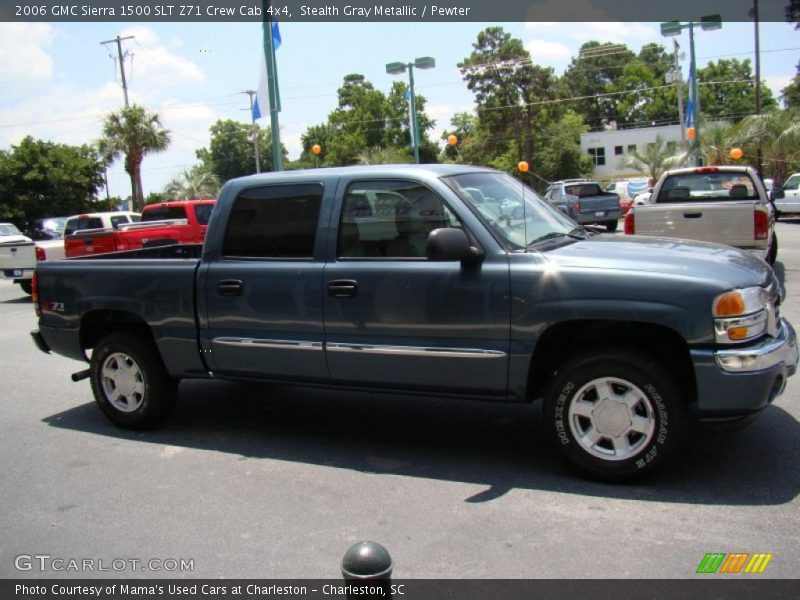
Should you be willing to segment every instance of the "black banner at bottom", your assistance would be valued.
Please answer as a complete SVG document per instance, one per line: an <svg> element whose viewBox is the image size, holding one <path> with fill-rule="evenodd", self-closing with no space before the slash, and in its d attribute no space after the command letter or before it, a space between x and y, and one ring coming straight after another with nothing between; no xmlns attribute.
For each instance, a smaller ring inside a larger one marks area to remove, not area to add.
<svg viewBox="0 0 800 600"><path fill-rule="evenodd" d="M261 600L288 599L297 600L372 599L413 600L443 599L464 600L559 600L566 598L668 600L691 599L794 599L800 597L800 580L707 577L702 579L680 580L548 580L378 580L360 581L298 579L294 580L208 580L166 579L132 580L84 579L0 580L0 599L68 600L85 599L110 600L185 600L190 599Z"/></svg>

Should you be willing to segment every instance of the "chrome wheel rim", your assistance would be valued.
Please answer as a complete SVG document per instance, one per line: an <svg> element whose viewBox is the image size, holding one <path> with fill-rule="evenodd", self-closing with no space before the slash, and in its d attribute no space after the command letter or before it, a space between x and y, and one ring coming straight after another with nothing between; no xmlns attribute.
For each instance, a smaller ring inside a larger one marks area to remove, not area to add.
<svg viewBox="0 0 800 600"><path fill-rule="evenodd" d="M652 440L655 430L655 414L650 398L639 388L630 382L615 377L601 377L588 382L577 391L569 405L568 418L572 435L579 445L590 454L603 460L620 461L632 458L644 449Z"/></svg>
<svg viewBox="0 0 800 600"><path fill-rule="evenodd" d="M124 353L114 353L104 360L101 370L101 381L105 397L113 407L121 412L130 413L139 409L144 401L144 379L140 368L133 358Z"/></svg>

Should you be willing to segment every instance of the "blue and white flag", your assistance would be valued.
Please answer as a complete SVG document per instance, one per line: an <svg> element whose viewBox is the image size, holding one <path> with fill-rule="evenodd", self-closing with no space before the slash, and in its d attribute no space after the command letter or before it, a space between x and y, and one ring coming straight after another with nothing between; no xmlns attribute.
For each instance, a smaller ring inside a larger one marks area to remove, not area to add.
<svg viewBox="0 0 800 600"><path fill-rule="evenodd" d="M685 123L685 127L690 127L694 122L694 112L696 103L693 94L694 87L693 83L694 73L693 65L690 65L689 78L688 80L689 90L686 107Z"/></svg>
<svg viewBox="0 0 800 600"><path fill-rule="evenodd" d="M267 77L267 68L266 63L267 57L265 52L261 52L260 61L260 66L259 81L253 106L252 115L253 120L265 117L269 114L269 108L270 104ZM281 37L278 25L278 22L272 22L273 51L278 49L281 43Z"/></svg>

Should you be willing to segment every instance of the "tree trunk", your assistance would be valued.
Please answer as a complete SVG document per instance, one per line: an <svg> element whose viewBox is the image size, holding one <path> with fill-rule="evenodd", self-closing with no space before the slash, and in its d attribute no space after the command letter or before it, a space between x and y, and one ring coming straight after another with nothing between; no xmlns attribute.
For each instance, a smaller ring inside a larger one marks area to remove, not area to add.
<svg viewBox="0 0 800 600"><path fill-rule="evenodd" d="M133 172L129 174L131 181L131 190L132 206L134 210L137 210L136 205L137 207L137 186L136 188L137 183L136 176Z"/></svg>
<svg viewBox="0 0 800 600"><path fill-rule="evenodd" d="M144 202L143 189L141 178L141 170L138 164L135 171L136 185L136 190L135 203L137 212L141 212L144 206Z"/></svg>

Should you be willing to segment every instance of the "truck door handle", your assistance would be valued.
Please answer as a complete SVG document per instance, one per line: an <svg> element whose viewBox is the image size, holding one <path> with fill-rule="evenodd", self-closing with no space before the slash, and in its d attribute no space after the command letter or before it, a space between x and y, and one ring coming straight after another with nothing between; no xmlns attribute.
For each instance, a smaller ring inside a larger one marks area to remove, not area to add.
<svg viewBox="0 0 800 600"><path fill-rule="evenodd" d="M702 217L702 212L687 212L683 213L684 218L698 218Z"/></svg>
<svg viewBox="0 0 800 600"><path fill-rule="evenodd" d="M328 283L328 294L335 298L343 298L356 296L358 287L357 281L353 280L333 280Z"/></svg>
<svg viewBox="0 0 800 600"><path fill-rule="evenodd" d="M229 279L218 282L217 287L218 293L223 296L238 296L242 295L244 288L244 283L240 280Z"/></svg>

